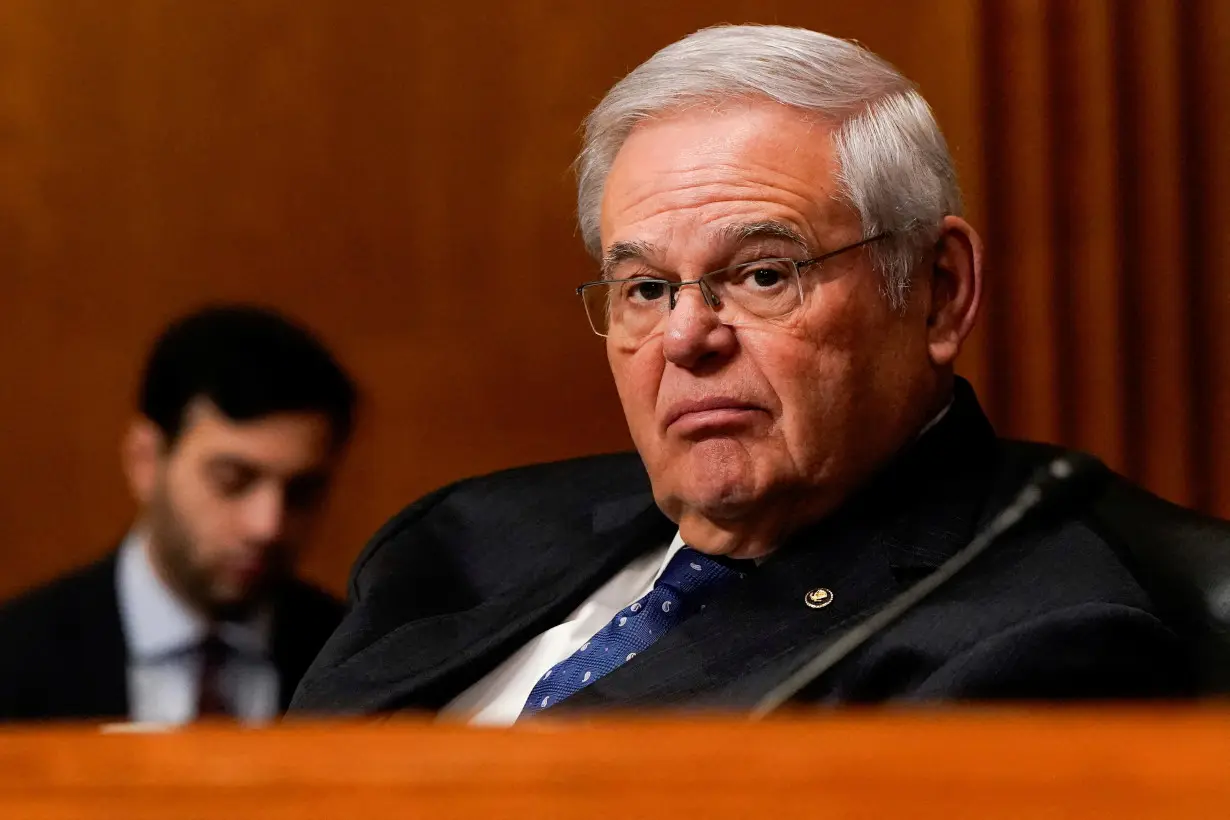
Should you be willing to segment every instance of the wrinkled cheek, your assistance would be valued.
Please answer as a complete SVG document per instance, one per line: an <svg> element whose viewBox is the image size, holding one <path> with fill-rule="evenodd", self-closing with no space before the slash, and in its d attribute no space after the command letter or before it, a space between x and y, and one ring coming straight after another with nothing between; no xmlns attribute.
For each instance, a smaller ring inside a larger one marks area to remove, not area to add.
<svg viewBox="0 0 1230 820"><path fill-rule="evenodd" d="M617 381L617 387L627 425L635 446L647 461L659 457L664 444L656 423L653 400L646 395L646 390L625 382Z"/></svg>
<svg viewBox="0 0 1230 820"><path fill-rule="evenodd" d="M618 395L632 436L636 445L640 449L652 446L657 437L656 404L664 367L658 344L658 352L645 346L631 351L608 346L608 359Z"/></svg>

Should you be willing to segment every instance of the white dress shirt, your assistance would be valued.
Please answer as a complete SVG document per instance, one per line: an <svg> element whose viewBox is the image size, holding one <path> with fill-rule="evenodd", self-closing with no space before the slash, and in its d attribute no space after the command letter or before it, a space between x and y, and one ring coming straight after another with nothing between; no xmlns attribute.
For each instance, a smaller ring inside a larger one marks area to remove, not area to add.
<svg viewBox="0 0 1230 820"><path fill-rule="evenodd" d="M463 720L482 725L510 725L516 721L535 684L554 665L569 657L625 607L648 594L670 560L683 546L682 538L677 534L670 543L634 559L559 624L533 639L494 670L447 705L440 713L444 719Z"/></svg>
<svg viewBox="0 0 1230 820"><path fill-rule="evenodd" d="M121 547L117 561L116 585L122 629L128 650L127 678L130 720L143 723L180 724L196 719L202 658L198 647L210 629L206 620L183 604L164 584L151 565L144 536L132 532ZM269 655L272 623L269 612L263 612L248 622L217 624L216 635L234 651L220 671L219 684L222 696L238 719L249 723L271 720L278 712L279 678Z"/></svg>
<svg viewBox="0 0 1230 820"><path fill-rule="evenodd" d="M442 719L464 720L477 725L511 725L516 721L536 683L554 665L569 657L606 625L619 611L648 594L675 553L685 545L678 531L670 544L636 558L568 616L563 623L539 635L494 670L449 703L439 712ZM951 401L920 430L915 441L941 421L951 407Z"/></svg>

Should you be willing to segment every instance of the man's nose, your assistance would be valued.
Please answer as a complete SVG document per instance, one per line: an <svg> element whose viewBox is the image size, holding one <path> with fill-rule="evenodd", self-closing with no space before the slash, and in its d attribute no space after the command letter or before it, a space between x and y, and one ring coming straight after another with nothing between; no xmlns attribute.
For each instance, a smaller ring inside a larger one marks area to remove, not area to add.
<svg viewBox="0 0 1230 820"><path fill-rule="evenodd" d="M263 543L270 543L279 539L282 535L286 520L286 514L284 493L279 487L269 486L260 489L249 498L244 511L244 521L246 534L249 541Z"/></svg>
<svg viewBox="0 0 1230 820"><path fill-rule="evenodd" d="M674 307L667 316L663 347L665 358L673 364L688 369L692 369L709 362L726 358L733 355L737 347L737 340L732 329L721 321L715 310L706 301L699 285L684 287L677 291Z"/></svg>

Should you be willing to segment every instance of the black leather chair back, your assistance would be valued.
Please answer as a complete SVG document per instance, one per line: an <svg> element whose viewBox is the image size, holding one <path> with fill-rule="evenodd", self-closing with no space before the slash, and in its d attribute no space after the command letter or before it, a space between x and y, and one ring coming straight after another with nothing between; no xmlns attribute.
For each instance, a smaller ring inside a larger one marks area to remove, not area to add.
<svg viewBox="0 0 1230 820"><path fill-rule="evenodd" d="M1043 468L1061 455L1087 463L1086 477L1071 502L1079 505L1081 517L1115 548L1142 587L1150 594L1163 620L1191 643L1194 669L1203 694L1230 694L1230 523L1172 504L1128 481L1090 455L1039 442L1009 441L1005 450L1005 486L992 490L992 509L1000 508Z"/></svg>
<svg viewBox="0 0 1230 820"><path fill-rule="evenodd" d="M1166 622L1191 640L1197 672L1205 694L1230 694L1230 522L1212 518L1166 501L1115 475L1093 502L1092 525L1122 553L1134 574L1159 607Z"/></svg>

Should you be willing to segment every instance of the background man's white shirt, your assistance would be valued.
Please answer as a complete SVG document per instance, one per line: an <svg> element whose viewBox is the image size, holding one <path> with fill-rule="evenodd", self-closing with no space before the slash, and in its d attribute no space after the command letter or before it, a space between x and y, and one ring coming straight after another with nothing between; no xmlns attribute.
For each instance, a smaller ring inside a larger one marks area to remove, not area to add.
<svg viewBox="0 0 1230 820"><path fill-rule="evenodd" d="M198 648L210 628L206 620L183 604L163 583L150 563L143 535L134 531L124 542L118 555L116 581L121 624L128 651L127 677L130 720L141 722L180 724L196 719L202 659ZM246 722L267 722L278 714L280 678L269 656L272 620L267 610L246 623L223 623L217 626L217 636L234 651L220 672L221 695L237 718Z"/></svg>
<svg viewBox="0 0 1230 820"><path fill-rule="evenodd" d="M677 534L669 544L634 559L562 622L533 639L493 671L448 704L440 713L445 719L463 719L479 725L510 725L516 721L535 684L554 665L569 657L625 607L648 594L670 560L684 545L681 537Z"/></svg>

